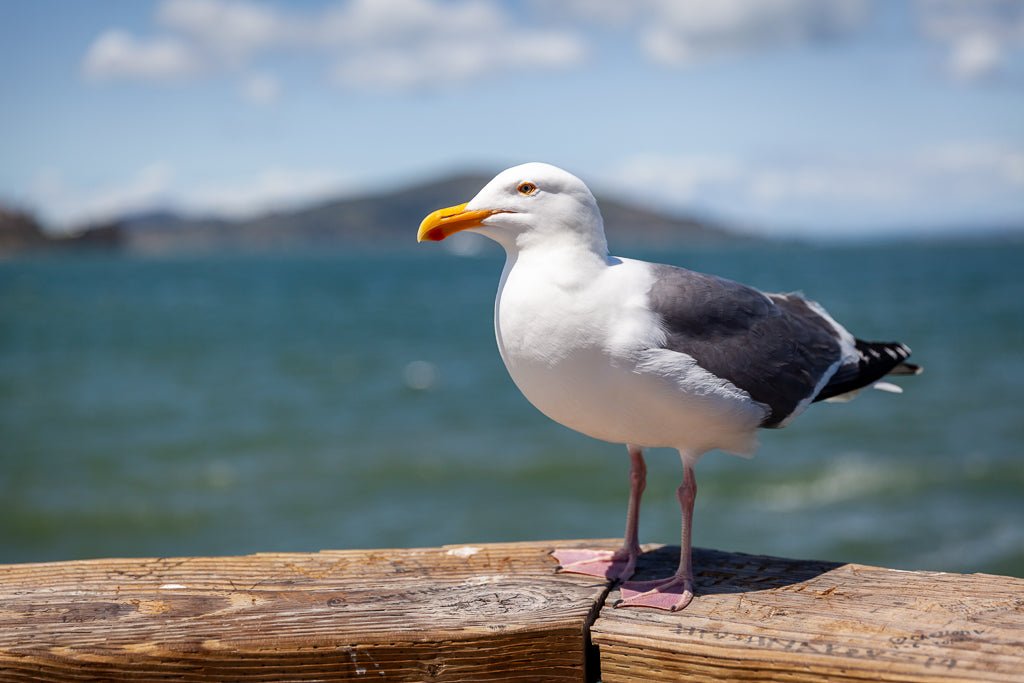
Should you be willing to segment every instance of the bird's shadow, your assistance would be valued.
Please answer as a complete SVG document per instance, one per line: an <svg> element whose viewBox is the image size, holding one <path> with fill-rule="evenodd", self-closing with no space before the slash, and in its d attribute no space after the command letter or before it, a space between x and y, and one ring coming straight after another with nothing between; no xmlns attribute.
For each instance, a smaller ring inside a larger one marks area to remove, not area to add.
<svg viewBox="0 0 1024 683"><path fill-rule="evenodd" d="M800 584L843 566L846 563L809 560L798 560L730 552L701 548L693 548L692 557L696 593L700 595L744 593L767 590ZM671 576L677 569L680 550L678 546L661 546L642 553L638 561L637 570L630 581L643 581Z"/></svg>

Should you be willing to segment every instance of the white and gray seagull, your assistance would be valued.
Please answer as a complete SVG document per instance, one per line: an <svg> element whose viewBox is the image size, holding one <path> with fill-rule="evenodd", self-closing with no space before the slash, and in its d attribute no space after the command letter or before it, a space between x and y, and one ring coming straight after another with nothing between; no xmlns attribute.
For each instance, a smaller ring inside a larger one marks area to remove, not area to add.
<svg viewBox="0 0 1024 683"><path fill-rule="evenodd" d="M434 211L421 222L417 241L438 241L469 228L500 243L507 255L496 298L494 320L498 349L513 381L530 402L554 421L599 440L625 444L631 459L631 486L624 543L618 551L559 550L554 553L563 570L626 581L632 576L640 550L637 529L640 500L646 480L644 447L672 447L680 452L684 474L677 493L682 517L681 555L677 573L663 580L623 583L621 606L643 606L679 611L692 601L691 527L696 488L694 466L703 454L715 448L739 455L753 454L756 429L784 427L816 400L848 398L865 386L900 391L881 379L888 374L916 374L920 369L905 362L911 351L901 343L866 342L855 338L819 305L798 294L771 294L725 279L680 268L609 255L600 211L589 188L574 175L546 163L527 163L501 172L468 203Z"/></svg>

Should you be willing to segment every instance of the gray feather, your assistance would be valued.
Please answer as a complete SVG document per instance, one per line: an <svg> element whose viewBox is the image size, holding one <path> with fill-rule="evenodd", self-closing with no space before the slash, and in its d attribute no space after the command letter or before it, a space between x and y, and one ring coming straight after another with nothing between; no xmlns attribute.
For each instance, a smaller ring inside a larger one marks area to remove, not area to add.
<svg viewBox="0 0 1024 683"><path fill-rule="evenodd" d="M817 314L800 295L765 294L753 288L725 279L660 264L652 266L656 280L648 295L650 306L660 318L667 337L666 348L690 355L704 369L746 391L754 400L766 405L771 410L762 423L763 427L776 427L795 411L802 402L812 398L824 376L841 357L838 332L828 321Z"/></svg>

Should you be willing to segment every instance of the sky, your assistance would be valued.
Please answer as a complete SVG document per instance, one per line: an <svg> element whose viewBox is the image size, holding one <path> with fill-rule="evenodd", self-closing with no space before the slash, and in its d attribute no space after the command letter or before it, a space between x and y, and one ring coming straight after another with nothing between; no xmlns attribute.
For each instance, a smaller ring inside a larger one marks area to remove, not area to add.
<svg viewBox="0 0 1024 683"><path fill-rule="evenodd" d="M177 0L7 1L0 6L0 201L33 211L53 229L66 229L128 213L161 209L235 217L444 177L456 171L493 171L527 161L545 161L567 168L601 194L631 198L663 211L693 212L763 234L831 237L1024 228L1024 0L533 0Z"/></svg>

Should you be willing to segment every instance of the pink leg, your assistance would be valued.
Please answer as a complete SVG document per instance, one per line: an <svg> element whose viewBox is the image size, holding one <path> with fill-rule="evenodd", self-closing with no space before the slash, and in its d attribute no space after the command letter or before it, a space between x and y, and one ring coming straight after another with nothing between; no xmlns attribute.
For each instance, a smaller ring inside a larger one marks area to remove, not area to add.
<svg viewBox="0 0 1024 683"><path fill-rule="evenodd" d="M576 573L618 580L627 580L634 572L637 559L640 553L640 546L638 538L638 526L640 501L646 485L646 466L641 447L627 445L631 460L630 479L630 493L624 542L623 546L617 551L607 551L576 549L556 549L552 554L560 564L562 573Z"/></svg>
<svg viewBox="0 0 1024 683"><path fill-rule="evenodd" d="M614 606L619 607L638 606L677 611L685 608L692 600L694 587L691 560L691 539L693 508L697 490L693 465L684 454L683 458L684 472L684 479L677 491L681 512L681 548L679 565L676 574L666 579L641 582L629 582L622 585L621 589L622 599Z"/></svg>

